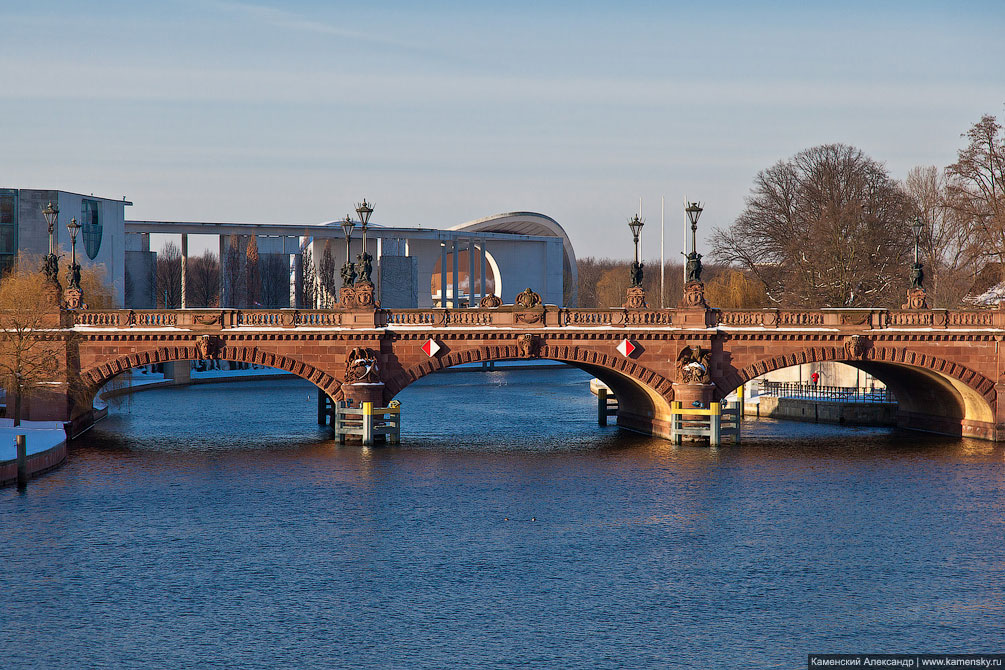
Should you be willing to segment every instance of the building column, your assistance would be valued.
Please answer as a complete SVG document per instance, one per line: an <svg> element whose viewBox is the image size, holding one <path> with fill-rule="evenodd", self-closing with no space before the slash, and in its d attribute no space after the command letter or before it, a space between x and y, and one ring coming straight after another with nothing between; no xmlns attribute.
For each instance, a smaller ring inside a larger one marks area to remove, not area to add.
<svg viewBox="0 0 1005 670"><path fill-rule="evenodd" d="M440 295L440 308L446 308L446 264L447 260L446 253L446 243L441 241L441 252Z"/></svg>
<svg viewBox="0 0 1005 670"><path fill-rule="evenodd" d="M475 242L474 238L468 238L469 270L469 307L474 308L478 306L478 303L475 298L475 263L474 259L475 249Z"/></svg>
<svg viewBox="0 0 1005 670"><path fill-rule="evenodd" d="M180 305L182 309L187 307L186 291L187 285L187 267L188 245L188 235L184 233L181 236L181 294Z"/></svg>
<svg viewBox="0 0 1005 670"><path fill-rule="evenodd" d="M480 256L480 264L481 294L483 298L486 294L487 296L486 271L486 241L483 237L481 241Z"/></svg>
<svg viewBox="0 0 1005 670"><path fill-rule="evenodd" d="M225 236L221 234L222 235L218 235L219 257L219 266L220 270L219 275L219 292L218 301L221 308L226 307L227 303L225 293L225 279L226 275L224 266L226 254L225 253Z"/></svg>
<svg viewBox="0 0 1005 670"><path fill-rule="evenodd" d="M458 257L459 253L459 247L456 237L452 243L452 254L453 258L452 263L452 270L453 274L452 281L452 293L451 308L457 308L459 303L459 261Z"/></svg>

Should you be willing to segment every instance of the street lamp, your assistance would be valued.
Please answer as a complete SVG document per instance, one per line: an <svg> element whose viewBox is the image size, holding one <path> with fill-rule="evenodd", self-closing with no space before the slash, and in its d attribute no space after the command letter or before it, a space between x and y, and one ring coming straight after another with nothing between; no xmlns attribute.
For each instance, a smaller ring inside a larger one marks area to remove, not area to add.
<svg viewBox="0 0 1005 670"><path fill-rule="evenodd" d="M66 225L71 238L71 263L68 275L68 288L80 291L80 273L81 269L76 260L75 247L78 232L82 226L74 218Z"/></svg>
<svg viewBox="0 0 1005 670"><path fill-rule="evenodd" d="M362 203L356 205L356 212L358 213L359 219L362 225L362 252L366 254L366 233L369 220L373 210L372 203L368 203L364 197Z"/></svg>
<svg viewBox="0 0 1005 670"><path fill-rule="evenodd" d="M686 256L687 260L686 267L686 281L700 281L702 266L700 260L702 255L697 253L696 248L696 233L698 220L703 210L700 203L696 202L691 202L685 210L691 229L691 250Z"/></svg>
<svg viewBox="0 0 1005 670"><path fill-rule="evenodd" d="M355 207L361 222L362 238L362 251L358 258L357 266L360 284L371 284L372 257L366 251L366 233L369 220L373 210L372 203L368 203L364 198L362 202Z"/></svg>
<svg viewBox="0 0 1005 670"><path fill-rule="evenodd" d="M644 221L636 214L628 221L628 225L632 233L635 250L635 259L631 268L631 287L639 287L642 285L643 273L643 266L640 262L639 251L639 243L641 231L644 225Z"/></svg>
<svg viewBox="0 0 1005 670"><path fill-rule="evenodd" d="M59 208L50 201L47 206L42 212L47 224L49 239L49 252L45 257L43 263L43 270L48 281L54 284L59 289L58 272L58 257L55 252L54 228L58 221Z"/></svg>
<svg viewBox="0 0 1005 670"><path fill-rule="evenodd" d="M919 254L919 241L921 232L924 226L920 217L916 217L912 222L911 227L914 233L915 242L914 255L914 263L911 269L911 289L923 289L923 270Z"/></svg>
<svg viewBox="0 0 1005 670"><path fill-rule="evenodd" d="M341 227L345 236L346 248L346 260L341 272L344 287L349 287L353 285L356 275L353 263L350 256L351 250L351 237L355 225L348 214L341 223Z"/></svg>

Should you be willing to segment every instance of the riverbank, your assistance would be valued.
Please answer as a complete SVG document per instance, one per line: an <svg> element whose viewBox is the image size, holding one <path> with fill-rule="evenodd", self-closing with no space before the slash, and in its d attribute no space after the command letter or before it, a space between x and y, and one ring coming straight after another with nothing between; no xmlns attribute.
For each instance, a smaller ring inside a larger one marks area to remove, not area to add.
<svg viewBox="0 0 1005 670"><path fill-rule="evenodd" d="M14 485L17 479L16 435L25 435L27 451L27 469L29 479L34 478L58 467L65 462L67 454L66 444L67 440L66 430L62 422L40 421L23 421L20 426L14 428L12 419L0 419L0 486Z"/></svg>

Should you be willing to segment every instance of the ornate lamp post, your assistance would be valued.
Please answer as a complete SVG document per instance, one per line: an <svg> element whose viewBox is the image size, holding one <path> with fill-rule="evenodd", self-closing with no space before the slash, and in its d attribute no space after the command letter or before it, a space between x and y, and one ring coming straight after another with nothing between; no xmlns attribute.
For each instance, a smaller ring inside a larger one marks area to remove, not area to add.
<svg viewBox="0 0 1005 670"><path fill-rule="evenodd" d="M58 278L58 255L56 254L54 234L55 226L58 221L59 208L50 201L47 206L42 212L47 224L49 239L49 251L43 260L43 271L48 281L55 286L56 290L60 292L61 288Z"/></svg>
<svg viewBox="0 0 1005 670"><path fill-rule="evenodd" d="M685 210L690 223L691 233L691 247L690 251L686 256L687 260L686 267L686 281L701 281L701 276L702 266L700 260L702 256L696 252L696 233L698 220L703 210L699 202L692 202Z"/></svg>
<svg viewBox="0 0 1005 670"><path fill-rule="evenodd" d="M700 202L691 202L685 210L691 231L690 250L686 255L682 252L686 257L684 293L679 308L700 308L704 310L708 307L704 295L704 287L701 280L702 266L701 261L702 255L696 252L696 234L698 221L703 209ZM701 317L701 322L706 321L705 317Z"/></svg>
<svg viewBox="0 0 1005 670"><path fill-rule="evenodd" d="M353 230L355 226L348 213L340 224L345 237L346 247L346 261L342 269L341 274L343 282L343 287L351 287L354 283L356 276L354 265L351 259L351 239Z"/></svg>
<svg viewBox="0 0 1005 670"><path fill-rule="evenodd" d="M356 205L356 211L359 217L361 223L362 233L362 250L357 263L360 283L371 283L371 265L372 257L366 251L366 234L369 220L373 210L372 203L368 203L364 198L362 203Z"/></svg>
<svg viewBox="0 0 1005 670"><path fill-rule="evenodd" d="M923 271L923 267L920 261L919 249L920 235L924 227L924 225L920 218L916 217L912 222L911 227L914 234L914 264L911 266L910 277L911 284L907 294L909 299L906 304L902 306L905 309L927 309L927 296L923 284L924 275Z"/></svg>
<svg viewBox="0 0 1005 670"><path fill-rule="evenodd" d="M645 222L636 214L627 222L632 233L635 250L635 258L630 270L631 283L626 293L626 301L622 307L633 309L643 309L647 307L644 290L642 286L643 276L643 265L640 261L639 244L641 231Z"/></svg>
<svg viewBox="0 0 1005 670"><path fill-rule="evenodd" d="M86 305L82 302L82 291L80 284L81 267L76 260L76 254L75 250L77 235L82 226L74 218L66 225L71 237L71 263L68 272L68 286L65 292L65 301L68 309L86 309Z"/></svg>

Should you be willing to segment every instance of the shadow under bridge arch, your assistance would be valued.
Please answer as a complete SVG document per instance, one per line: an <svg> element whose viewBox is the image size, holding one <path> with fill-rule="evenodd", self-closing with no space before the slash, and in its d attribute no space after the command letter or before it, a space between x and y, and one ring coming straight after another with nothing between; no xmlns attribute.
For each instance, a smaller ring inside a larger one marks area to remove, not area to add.
<svg viewBox="0 0 1005 670"><path fill-rule="evenodd" d="M578 347L542 346L534 358L522 355L517 345L504 346L487 346L451 351L401 370L387 379L384 394L384 401L389 402L406 387L421 378L438 371L458 365L481 362L551 360L569 364L599 379L609 387L618 401L618 426L646 434L668 437L670 429L670 410L673 393L671 380L628 359ZM590 389L584 385L583 393L590 393Z"/></svg>
<svg viewBox="0 0 1005 670"><path fill-rule="evenodd" d="M898 404L897 427L950 435L992 440L997 439L995 417L997 400L993 381L970 368L937 356L905 348L880 346L870 348L859 358L850 358L842 347L820 347L762 360L737 371L720 384L717 395L724 395L746 381L773 371L795 365L827 361L843 363L866 372L885 384Z"/></svg>
<svg viewBox="0 0 1005 670"><path fill-rule="evenodd" d="M291 373L312 383L331 397L337 394L341 381L321 370L293 358L264 350L256 346L224 346L210 356L195 344L189 345L167 346L120 356L80 371L81 390L79 403L86 407L93 405L94 398L104 385L123 372L133 368L154 364L212 359L253 364L269 367Z"/></svg>

